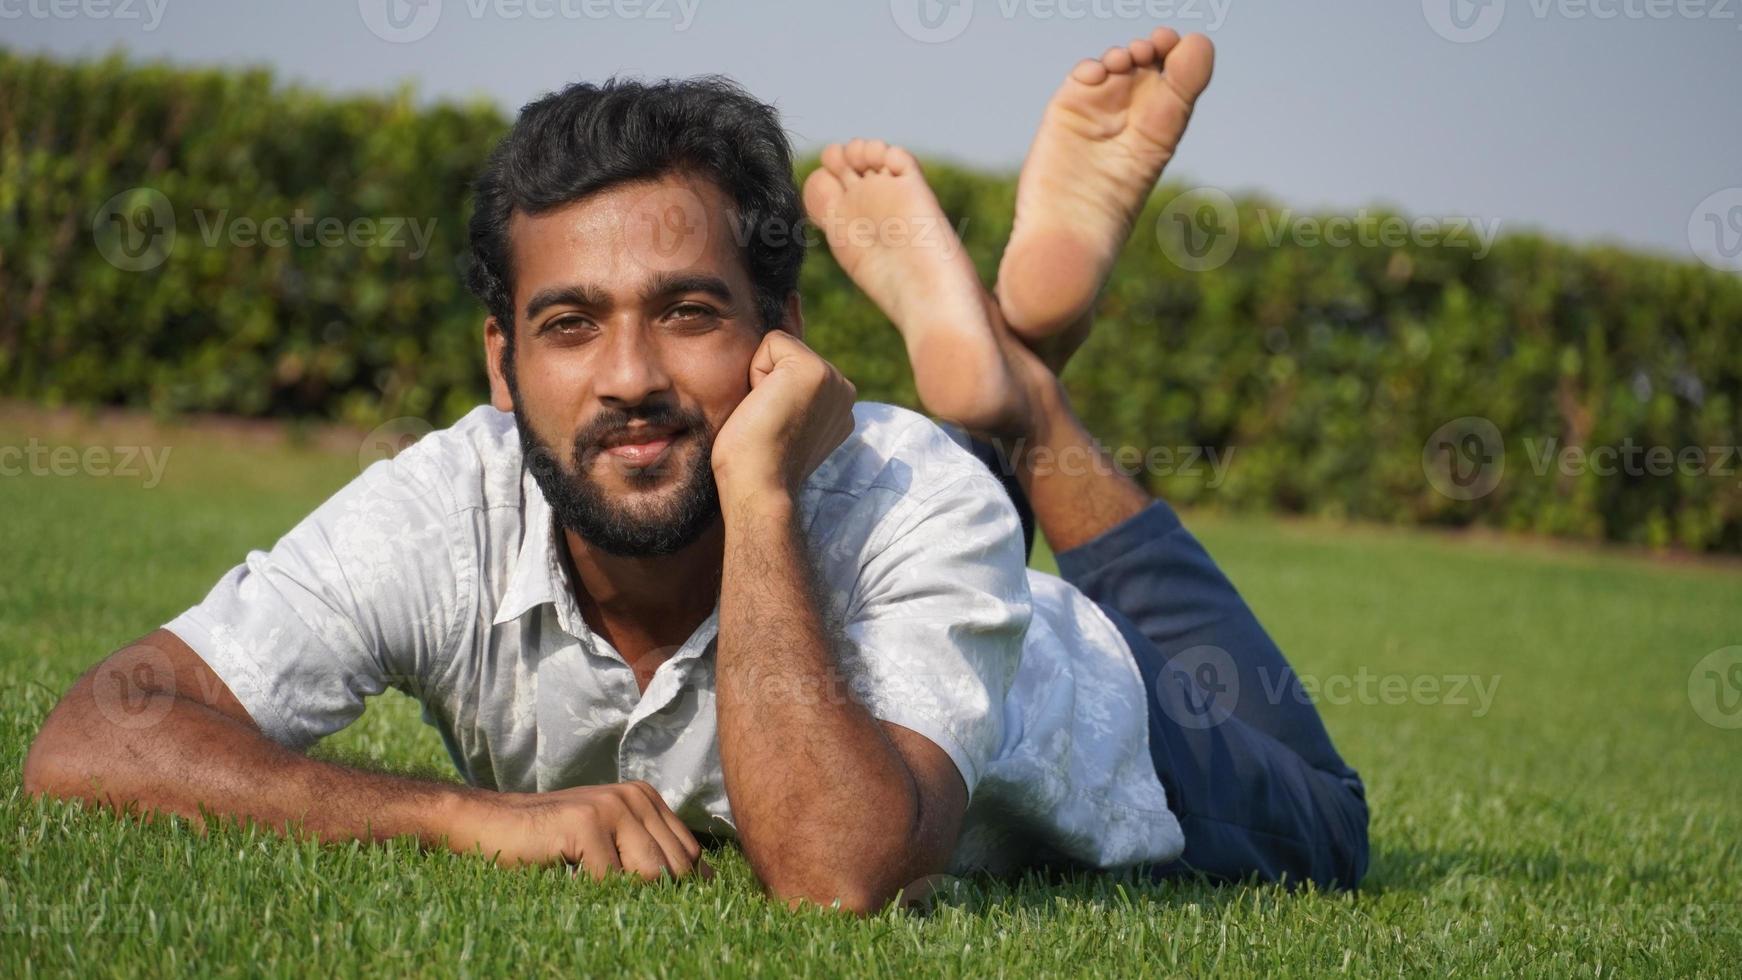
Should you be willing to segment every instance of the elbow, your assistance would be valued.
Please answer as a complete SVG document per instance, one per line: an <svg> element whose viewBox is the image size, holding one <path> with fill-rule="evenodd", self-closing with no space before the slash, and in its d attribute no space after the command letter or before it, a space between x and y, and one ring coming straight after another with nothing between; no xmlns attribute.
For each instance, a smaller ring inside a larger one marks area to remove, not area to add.
<svg viewBox="0 0 1742 980"><path fill-rule="evenodd" d="M68 768L65 749L46 727L32 743L26 755L22 768L22 789L28 797L68 797Z"/></svg>
<svg viewBox="0 0 1742 980"><path fill-rule="evenodd" d="M860 917L872 915L886 907L895 897L898 889L889 888L860 876L836 875L827 877L817 876L802 880L765 882L765 887L770 896L793 908L806 904L835 909Z"/></svg>
<svg viewBox="0 0 1742 980"><path fill-rule="evenodd" d="M807 903L827 908L834 907L858 916L873 915L885 908L918 876L911 869L915 856L903 841L892 841L890 847L862 846L802 858L789 852L782 867L770 868L758 875L768 895L792 907Z"/></svg>
<svg viewBox="0 0 1742 980"><path fill-rule="evenodd" d="M98 770L93 764L103 758L88 742L76 717L70 717L64 701L50 713L29 746L21 767L21 789L30 798L90 799L88 792Z"/></svg>

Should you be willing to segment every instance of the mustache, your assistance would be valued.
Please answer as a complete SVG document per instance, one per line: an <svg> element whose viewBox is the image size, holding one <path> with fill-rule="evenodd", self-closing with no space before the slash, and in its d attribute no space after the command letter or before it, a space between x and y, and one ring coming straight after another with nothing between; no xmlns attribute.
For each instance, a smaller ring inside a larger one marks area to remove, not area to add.
<svg viewBox="0 0 1742 980"><path fill-rule="evenodd" d="M674 437L679 434L693 432L701 436L705 448L711 446L712 436L705 417L699 410L686 410L671 404L661 404L627 409L611 407L602 409L577 432L574 443L574 457L577 463L583 465L603 451L607 441L621 435L635 423L671 429Z"/></svg>

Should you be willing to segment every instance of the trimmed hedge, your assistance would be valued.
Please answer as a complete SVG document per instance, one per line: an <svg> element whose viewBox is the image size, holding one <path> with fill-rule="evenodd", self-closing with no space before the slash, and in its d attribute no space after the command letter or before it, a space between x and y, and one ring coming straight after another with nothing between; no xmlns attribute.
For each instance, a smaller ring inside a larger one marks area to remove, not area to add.
<svg viewBox="0 0 1742 980"><path fill-rule="evenodd" d="M1580 248L1529 235L1502 236L1487 255L1463 242L1382 244L1371 234L1336 248L1297 235L1270 201L1238 200L1238 246L1224 265L1198 273L1180 267L1182 231L1168 207L1184 188L1165 184L1154 196L1103 298L1097 332L1066 373L1074 400L1094 431L1144 469L1153 489L1185 503L1448 525L1474 524L1583 538L1742 552L1742 289L1742 279L1698 266L1606 247ZM339 420L364 426L403 415L447 423L484 398L479 308L458 281L469 182L508 121L493 105L417 104L408 90L381 97L337 97L277 85L266 72L197 70L106 61L72 64L0 52L0 394L43 401ZM821 249L807 262L802 282L812 343L856 381L864 398L916 403L899 338ZM935 165L929 176L988 282L1009 229L1014 181ZM1481 462L1467 417L1487 419L1504 450L1504 475L1471 500L1430 475L1423 454L1437 430L1460 467ZM174 247L139 253L152 202L173 212ZM270 229L311 240L349 238L337 247L267 247L256 240ZM1396 216L1365 212L1355 224L1370 231Z"/></svg>

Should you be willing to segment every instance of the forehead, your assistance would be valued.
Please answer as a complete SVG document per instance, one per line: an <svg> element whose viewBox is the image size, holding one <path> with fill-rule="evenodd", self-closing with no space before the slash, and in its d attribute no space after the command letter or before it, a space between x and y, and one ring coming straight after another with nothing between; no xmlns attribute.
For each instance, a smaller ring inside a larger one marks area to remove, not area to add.
<svg viewBox="0 0 1742 980"><path fill-rule="evenodd" d="M616 185L583 199L537 215L514 211L509 226L517 304L542 286L556 283L585 285L609 294L632 291L655 277L693 272L719 276L735 288L748 288L747 272L734 234L730 199L710 180L673 173L655 180Z"/></svg>

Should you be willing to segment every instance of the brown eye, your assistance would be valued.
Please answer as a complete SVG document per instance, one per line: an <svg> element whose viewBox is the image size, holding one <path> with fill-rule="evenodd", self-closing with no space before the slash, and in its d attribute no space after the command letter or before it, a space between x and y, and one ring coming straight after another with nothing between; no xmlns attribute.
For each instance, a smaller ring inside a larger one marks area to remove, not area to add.
<svg viewBox="0 0 1742 980"><path fill-rule="evenodd" d="M556 318L546 324L541 333L575 334L590 327L590 323L583 318L570 316Z"/></svg>

